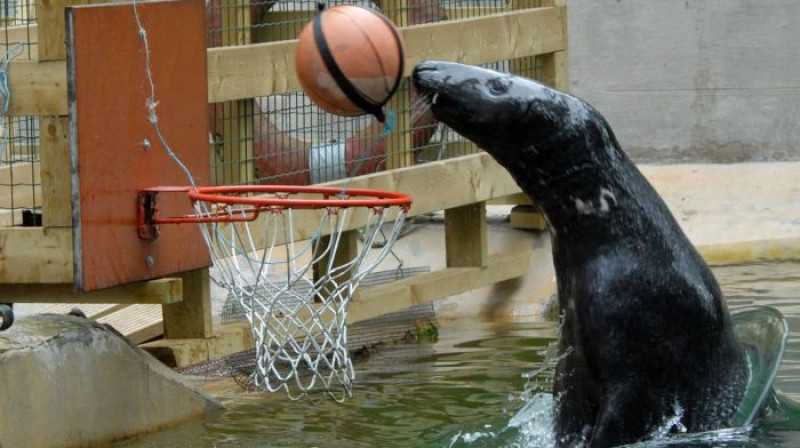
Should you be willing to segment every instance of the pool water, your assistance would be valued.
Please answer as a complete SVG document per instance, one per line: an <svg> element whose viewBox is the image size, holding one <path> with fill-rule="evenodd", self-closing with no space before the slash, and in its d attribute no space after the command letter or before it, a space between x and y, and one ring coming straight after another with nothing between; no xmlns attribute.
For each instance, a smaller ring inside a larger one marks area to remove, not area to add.
<svg viewBox="0 0 800 448"><path fill-rule="evenodd" d="M497 323L461 320L452 322L443 322L436 342L391 344L379 347L367 359L356 364L356 382L352 398L339 405L323 396L291 403L282 394L243 393L232 381L217 382L213 393L225 403L226 410L178 427L115 444L115 448L226 447L385 447L389 448L420 447L549 447L553 445L549 415L553 401L548 393L553 373L545 359L552 356L555 327L551 322ZM787 397L800 400L800 263L783 263L772 265L750 265L715 269L733 312L757 305L769 305L781 310L791 330L785 353L775 384ZM636 446L771 447L800 447L800 416L787 408L773 404L771 414L750 428L738 428L675 439L661 439Z"/></svg>

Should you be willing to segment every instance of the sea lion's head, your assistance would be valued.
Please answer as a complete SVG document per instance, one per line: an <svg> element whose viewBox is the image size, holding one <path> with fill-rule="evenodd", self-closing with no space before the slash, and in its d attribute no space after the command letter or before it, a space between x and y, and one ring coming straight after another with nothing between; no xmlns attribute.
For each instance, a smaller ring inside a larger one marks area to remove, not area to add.
<svg viewBox="0 0 800 448"><path fill-rule="evenodd" d="M417 65L413 74L413 84L419 95L428 99L435 117L497 158L518 157L520 150L537 152L552 147L563 147L563 142L587 131L586 124L592 122L590 115L595 113L591 106L576 98L526 78L475 66L444 62L429 61Z"/></svg>

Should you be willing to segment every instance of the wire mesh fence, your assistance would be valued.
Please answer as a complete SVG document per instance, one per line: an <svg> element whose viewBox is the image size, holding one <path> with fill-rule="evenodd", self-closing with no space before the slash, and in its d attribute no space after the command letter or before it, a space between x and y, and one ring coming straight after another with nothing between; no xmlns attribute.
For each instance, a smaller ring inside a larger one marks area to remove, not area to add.
<svg viewBox="0 0 800 448"><path fill-rule="evenodd" d="M41 186L39 162L39 117L21 116L8 117L8 110L11 98L8 89L8 66L15 61L37 59L38 41L36 23L36 2L32 0L1 0L0 5L0 93L0 227L28 225L41 225Z"/></svg>
<svg viewBox="0 0 800 448"><path fill-rule="evenodd" d="M312 184L468 154L477 151L453 132L436 122L425 105L417 101L408 81L404 81L388 107L396 121L391 130L371 117L340 117L321 111L302 91L209 105L211 161L213 166L213 184ZM294 39L313 16L318 4L316 0L210 0L207 4L207 40L209 48ZM8 117L3 109L0 139L0 227L24 225L23 216L33 216L35 223L41 209L41 190L39 170L39 129L37 117ZM381 10L399 26L403 26L475 17L517 9L539 7L541 0L416 0L397 1L331 0L326 5L353 4ZM35 0L0 0L0 47L4 55L0 77L6 78L8 64L14 61L37 59L38 43L36 4ZM535 57L512 61L499 61L487 66L502 71L510 71L534 78L540 78L541 68ZM3 101L8 98L7 92L0 87Z"/></svg>
<svg viewBox="0 0 800 448"><path fill-rule="evenodd" d="M0 139L0 227L19 226L32 226L41 225L41 207L42 201L39 147L39 122L38 117L8 117L4 122Z"/></svg>
<svg viewBox="0 0 800 448"><path fill-rule="evenodd" d="M321 111L302 91L217 104L210 107L214 172L213 182L219 184L313 184L473 153L477 150L450 130L438 124L425 104L417 100L408 80L404 81L386 108L390 111L389 128L371 117L340 117ZM235 45L295 39L317 10L318 2L314 0L276 1L215 0L209 4L209 46ZM324 3L329 7L344 4L356 5L380 10L399 26L416 25L447 20L455 20L541 6L541 0L424 0L388 1L333 0ZM486 66L503 71L511 71L531 78L540 78L542 68L535 57L511 61L500 61Z"/></svg>

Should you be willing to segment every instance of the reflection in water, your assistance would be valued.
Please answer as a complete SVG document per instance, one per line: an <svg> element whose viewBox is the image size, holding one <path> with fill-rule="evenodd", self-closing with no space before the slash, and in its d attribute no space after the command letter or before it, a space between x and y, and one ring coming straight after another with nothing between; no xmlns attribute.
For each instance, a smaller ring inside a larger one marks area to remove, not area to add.
<svg viewBox="0 0 800 448"><path fill-rule="evenodd" d="M555 331L553 323L519 323L506 325L459 321L442 325L439 342L432 344L402 344L385 346L357 365L353 398L340 405L323 398L292 403L279 394L243 393L230 384L221 394L229 409L198 422L117 444L116 448L227 447L322 447L341 448L468 447L552 447L549 414L553 401L547 392L551 387L552 369L539 369L548 353ZM800 401L800 264L784 263L777 265L738 266L715 269L732 311L756 305L770 305L783 312L792 330L775 384L789 397ZM727 430L636 445L641 447L681 446L772 447L787 448L800 446L800 416L787 412L773 401L772 413L753 428Z"/></svg>

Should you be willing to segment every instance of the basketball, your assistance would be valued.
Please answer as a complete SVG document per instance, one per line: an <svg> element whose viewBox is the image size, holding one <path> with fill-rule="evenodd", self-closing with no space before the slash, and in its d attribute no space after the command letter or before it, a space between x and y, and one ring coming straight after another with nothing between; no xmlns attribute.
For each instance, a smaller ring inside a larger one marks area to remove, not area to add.
<svg viewBox="0 0 800 448"><path fill-rule="evenodd" d="M295 56L296 72L302 88L315 104L325 111L342 116L375 115L380 121L384 121L382 107L395 92L403 75L405 54L403 41L394 24L381 13L363 7L348 5L341 5L319 11L314 19L304 27L299 36Z"/></svg>

